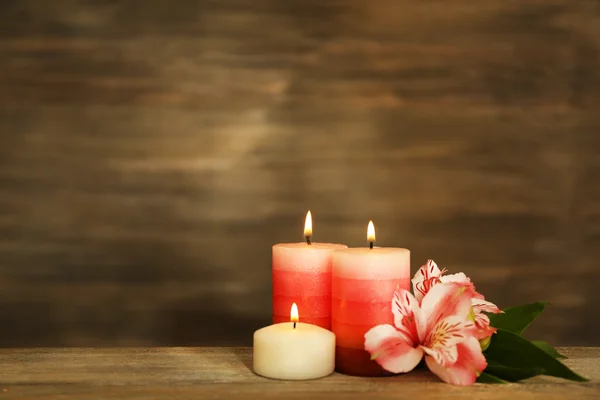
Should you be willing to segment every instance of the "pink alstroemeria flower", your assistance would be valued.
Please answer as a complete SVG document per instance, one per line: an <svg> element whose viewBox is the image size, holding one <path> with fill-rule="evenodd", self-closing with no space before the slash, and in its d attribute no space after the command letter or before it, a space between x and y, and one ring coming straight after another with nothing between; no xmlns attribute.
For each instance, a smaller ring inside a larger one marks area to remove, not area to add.
<svg viewBox="0 0 600 400"><path fill-rule="evenodd" d="M421 267L414 276L412 280L414 293L417 300L421 300L433 286L439 283L447 283L451 282L459 284L468 288L473 295L471 300L473 312L471 316L475 323L476 327L475 335L479 341L487 339L496 332L496 328L490 326L490 321L488 316L483 312L495 313L499 313L500 309L494 304L485 300L484 296L476 291L473 283L464 273L460 273L445 275L446 269L440 270L436 263L432 260L428 260L426 264Z"/></svg>
<svg viewBox="0 0 600 400"><path fill-rule="evenodd" d="M392 309L394 317L394 326L387 324L375 326L365 334L365 350L369 352L372 358L385 369L393 373L408 372L415 368L424 356L428 368L445 382L458 385L468 385L473 384L482 371L488 366L482 352L481 347L474 335L474 324L468 317L471 312L471 298L473 294L466 286L452 282L442 284L436 284L430 287L420 302L407 290L397 288L392 303Z"/></svg>

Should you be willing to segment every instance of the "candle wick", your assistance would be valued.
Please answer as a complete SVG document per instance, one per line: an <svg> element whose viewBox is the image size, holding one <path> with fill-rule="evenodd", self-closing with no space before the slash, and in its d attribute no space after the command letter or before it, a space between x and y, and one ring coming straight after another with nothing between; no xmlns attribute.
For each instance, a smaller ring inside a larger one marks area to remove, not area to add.
<svg viewBox="0 0 600 400"><path fill-rule="evenodd" d="M311 245L310 235L306 236L306 241L308 245Z"/></svg>
<svg viewBox="0 0 600 400"><path fill-rule="evenodd" d="M374 242L370 242L370 244L369 248L372 249L373 249Z"/></svg>
<svg viewBox="0 0 600 400"><path fill-rule="evenodd" d="M296 323L298 323L294 321L293 324L293 328L296 329Z"/></svg>

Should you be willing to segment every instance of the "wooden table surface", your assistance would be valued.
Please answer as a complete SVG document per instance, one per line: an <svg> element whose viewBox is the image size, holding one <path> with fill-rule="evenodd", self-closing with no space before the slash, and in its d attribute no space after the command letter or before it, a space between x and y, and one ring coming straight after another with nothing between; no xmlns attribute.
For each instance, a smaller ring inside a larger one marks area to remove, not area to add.
<svg viewBox="0 0 600 400"><path fill-rule="evenodd" d="M600 399L600 348L564 348L560 350L570 358L565 362L577 372L592 380L585 383L576 383L544 377L531 379L527 383L498 385L476 385L469 387L456 387L444 384L425 370L390 378L360 378L336 374L319 380L294 382L270 380L255 375L252 371L252 348L173 348L89 348L45 349L0 349L0 399L157 399L172 398L181 399L269 399L273 398L296 399L302 398L319 399L433 399L524 399L541 398L545 400L560 399Z"/></svg>

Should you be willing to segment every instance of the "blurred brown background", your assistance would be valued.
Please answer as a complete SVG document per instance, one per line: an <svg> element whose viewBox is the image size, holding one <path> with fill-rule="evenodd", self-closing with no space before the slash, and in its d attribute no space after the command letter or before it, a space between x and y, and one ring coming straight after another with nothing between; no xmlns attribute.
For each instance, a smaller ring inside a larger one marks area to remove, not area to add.
<svg viewBox="0 0 600 400"><path fill-rule="evenodd" d="M364 246L368 219L375 220L380 245L410 247L414 270L430 257L452 271L469 273L483 293L503 307L543 299L554 304L530 330L530 336L562 345L600 345L600 273L596 262L600 256L600 2L595 0L551 1L247 0L197 1L1 0L0 9L0 346L250 344L252 331L270 322L270 245L282 241L301 241L305 211L313 210L315 239Z"/></svg>

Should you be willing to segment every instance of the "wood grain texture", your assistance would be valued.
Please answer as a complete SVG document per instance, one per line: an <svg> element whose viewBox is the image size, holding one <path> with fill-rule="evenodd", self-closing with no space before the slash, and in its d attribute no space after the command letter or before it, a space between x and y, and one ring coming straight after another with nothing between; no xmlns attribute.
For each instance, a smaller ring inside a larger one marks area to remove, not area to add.
<svg viewBox="0 0 600 400"><path fill-rule="evenodd" d="M92 349L72 348L68 349L0 349L0 375L2 379L0 395L2 399L122 399L159 399L176 397L181 400L202 398L229 399L279 398L292 399L416 399L513 399L518 400L540 398L551 400L578 399L597 399L600 394L600 348L569 348L560 350L570 358L564 362L577 372L592 380L585 383L576 383L545 377L537 377L518 384L494 385L477 384L470 387L455 387L443 383L425 369L408 374L385 378L361 378L335 374L318 380L293 382L271 380L257 376L252 371L252 348L118 348Z"/></svg>
<svg viewBox="0 0 600 400"><path fill-rule="evenodd" d="M273 0L181 1L144 0L3 0L0 4L0 322L0 346L249 344L252 332L270 321L270 246L276 242L302 240L302 222L307 209L314 211L315 239L363 246L367 221L374 219L380 245L410 247L414 270L430 257L451 271L469 273L482 292L502 307L538 300L549 300L553 306L530 330L530 337L565 345L599 345L600 218L600 4L591 0L511 0L403 1Z"/></svg>

